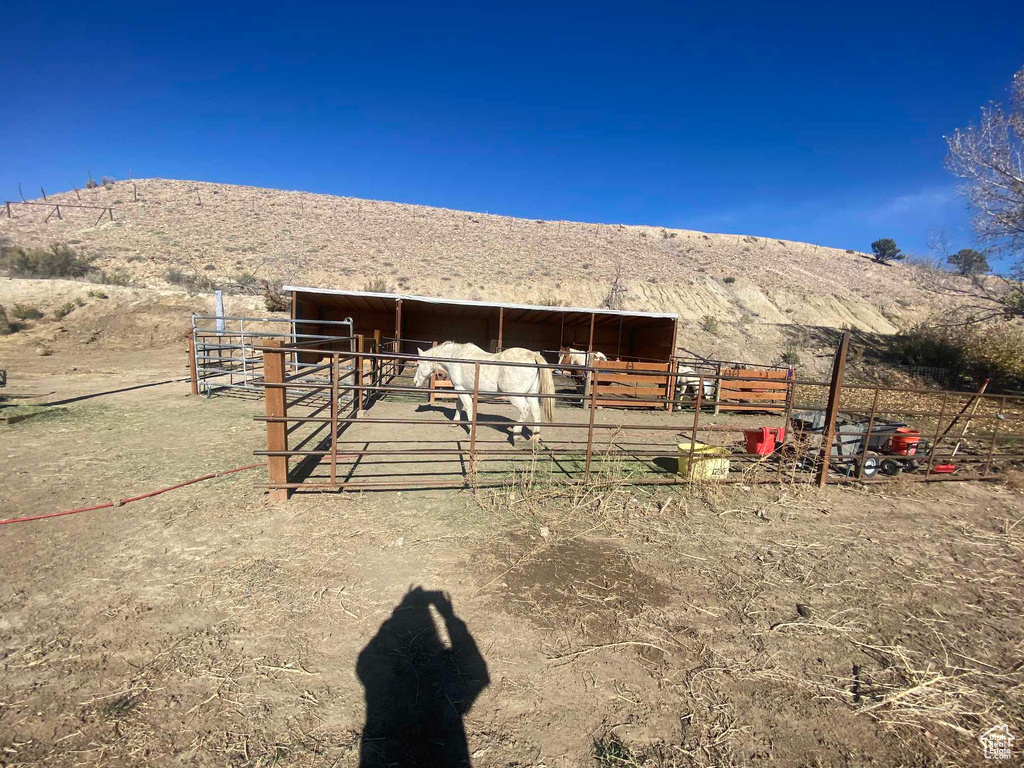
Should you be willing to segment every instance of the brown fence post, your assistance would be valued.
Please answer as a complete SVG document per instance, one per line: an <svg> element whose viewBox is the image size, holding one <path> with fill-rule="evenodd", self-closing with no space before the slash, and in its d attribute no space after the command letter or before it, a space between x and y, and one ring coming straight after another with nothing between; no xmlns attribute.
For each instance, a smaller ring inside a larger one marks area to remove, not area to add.
<svg viewBox="0 0 1024 768"><path fill-rule="evenodd" d="M987 477L990 470L992 460L996 446L998 433L1002 425L1002 421L998 416L1005 411L1006 399L1005 395L1001 397L998 409L995 418L995 424L993 428L992 440L986 458L984 468L982 473L982 477Z"/></svg>
<svg viewBox="0 0 1024 768"><path fill-rule="evenodd" d="M714 415L719 415L720 411L720 404L722 393L722 372L723 368L721 363L716 363L717 377L715 387L715 394Z"/></svg>
<svg viewBox="0 0 1024 768"><path fill-rule="evenodd" d="M597 386L591 384L589 394L590 403L589 418L584 483L589 483L593 448L594 426L596 407ZM588 354L588 380L590 380L594 370Z"/></svg>
<svg viewBox="0 0 1024 768"><path fill-rule="evenodd" d="M331 363L330 378L331 388L331 405L330 409L331 429L330 480L332 484L337 482L336 468L337 456L337 447L339 408L339 353L332 353L330 357Z"/></svg>
<svg viewBox="0 0 1024 768"><path fill-rule="evenodd" d="M868 425L867 431L864 435L864 439L859 461L858 476L861 476L861 470L864 466L868 454L871 435L876 420L880 389L876 388L874 393Z"/></svg>
<svg viewBox="0 0 1024 768"><path fill-rule="evenodd" d="M694 466L693 458L695 453L695 448L697 440L697 433L699 425L699 418L702 406L703 390L703 376L699 374L698 387L695 402L695 406L693 424L691 434L691 443L688 458L687 480L692 481Z"/></svg>
<svg viewBox="0 0 1024 768"><path fill-rule="evenodd" d="M475 484L477 471L476 440L479 394L480 378L480 361L474 363L474 389L472 397L472 405L473 413L470 428L470 474L471 484Z"/></svg>
<svg viewBox="0 0 1024 768"><path fill-rule="evenodd" d="M198 377L196 351L195 339L194 334L190 334L188 341L188 359L191 390L192 395L199 395L198 382Z"/></svg>
<svg viewBox="0 0 1024 768"><path fill-rule="evenodd" d="M357 389L357 416L361 415L364 404L364 375L363 368L365 360L363 356L365 352L365 339L363 334L357 334L357 349L358 355L356 369L357 375L356 379Z"/></svg>
<svg viewBox="0 0 1024 768"><path fill-rule="evenodd" d="M285 352L280 349L265 349L264 354L264 379L267 384L283 384L285 377ZM265 410L268 417L283 419L287 417L287 406L286 389L282 386L267 386L265 390ZM287 425L286 421L267 421L267 450L271 452L284 452L288 450ZM271 455L267 459L269 484L274 485L284 485L288 483L288 456L284 455L277 456ZM269 499L274 502L287 501L290 491L286 488L270 488ZM267 340L267 347L281 347L283 342L279 339Z"/></svg>
<svg viewBox="0 0 1024 768"><path fill-rule="evenodd" d="M936 449L942 434L942 424L944 420L949 397L949 392L944 392L942 403L937 421L936 429L929 452L928 460L925 479L927 480L932 473Z"/></svg>
<svg viewBox="0 0 1024 768"><path fill-rule="evenodd" d="M838 412L850 336L850 331L845 331L842 336L835 356L825 418L824 431L822 441L818 482L819 488L823 488L826 483L830 464L831 450L834 437L835 423Z"/></svg>

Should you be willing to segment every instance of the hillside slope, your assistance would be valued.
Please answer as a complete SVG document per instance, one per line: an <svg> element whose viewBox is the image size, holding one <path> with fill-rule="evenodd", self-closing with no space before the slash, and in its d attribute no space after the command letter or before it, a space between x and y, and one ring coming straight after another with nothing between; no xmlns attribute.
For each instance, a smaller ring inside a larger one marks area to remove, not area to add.
<svg viewBox="0 0 1024 768"><path fill-rule="evenodd" d="M675 311L692 324L709 314L723 323L855 327L889 334L913 321L931 298L917 288L908 267L876 265L864 254L787 241L651 227L529 220L386 202L202 182L143 179L87 190L49 195L50 201L115 207L114 220L95 223L97 211L62 209L63 218L43 221L51 209L13 205L13 219L0 218L0 234L27 246L65 240L96 259L103 269L127 267L139 283L160 287L169 268L176 267L223 281L242 271L258 270L259 277L315 286L359 289L378 276L404 292L479 299L592 306L600 304L619 269L628 291L621 302L625 309Z"/></svg>

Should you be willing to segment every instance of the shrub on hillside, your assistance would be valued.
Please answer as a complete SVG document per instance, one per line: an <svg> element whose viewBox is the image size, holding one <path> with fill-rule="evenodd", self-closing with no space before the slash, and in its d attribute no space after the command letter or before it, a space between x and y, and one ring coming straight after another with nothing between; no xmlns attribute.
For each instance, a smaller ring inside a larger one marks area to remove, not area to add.
<svg viewBox="0 0 1024 768"><path fill-rule="evenodd" d="M365 285L363 289L366 292L383 293L390 293L394 292L394 288L389 283L387 279L383 277L377 277L368 281Z"/></svg>
<svg viewBox="0 0 1024 768"><path fill-rule="evenodd" d="M44 313L35 306L17 303L11 307L11 316L19 320L30 320L43 318Z"/></svg>
<svg viewBox="0 0 1024 768"><path fill-rule="evenodd" d="M801 363L801 359L797 347L794 345L788 345L780 356L780 364L792 367L798 367Z"/></svg>
<svg viewBox="0 0 1024 768"><path fill-rule="evenodd" d="M10 276L19 277L48 278L82 278L94 269L89 258L78 254L67 243L55 243L47 248L26 248L17 246L6 249L0 255L0 268L6 271Z"/></svg>
<svg viewBox="0 0 1024 768"><path fill-rule="evenodd" d="M272 284L268 281L264 281L264 291L263 295L266 308L268 312L288 312L290 308L290 298L281 292L280 286Z"/></svg>
<svg viewBox="0 0 1024 768"><path fill-rule="evenodd" d="M117 267L110 271L101 270L92 276L94 282L107 285L113 285L125 287L132 285L132 280L131 275L128 270L122 267Z"/></svg>
<svg viewBox="0 0 1024 768"><path fill-rule="evenodd" d="M215 289L215 283L207 276L186 272L178 268L171 268L165 274L165 278L168 283L178 286L183 287L190 292L207 292Z"/></svg>
<svg viewBox="0 0 1024 768"><path fill-rule="evenodd" d="M943 367L976 380L991 379L993 388L1018 388L1024 385L1024 324L1017 322L991 322L962 327L930 327L923 324L893 337L889 341L888 356L895 362L908 365Z"/></svg>
<svg viewBox="0 0 1024 768"><path fill-rule="evenodd" d="M116 181L113 177L104 175L101 179L101 184L105 187L109 189L114 185Z"/></svg>
<svg viewBox="0 0 1024 768"><path fill-rule="evenodd" d="M100 184L90 177L85 184L85 189L96 189Z"/></svg>
<svg viewBox="0 0 1024 768"><path fill-rule="evenodd" d="M71 302L67 302L54 310L53 314L56 319L62 319L74 311L75 305Z"/></svg>
<svg viewBox="0 0 1024 768"><path fill-rule="evenodd" d="M18 330L18 328L16 324L10 322L7 315L4 307L0 304L0 336L12 334Z"/></svg>
<svg viewBox="0 0 1024 768"><path fill-rule="evenodd" d="M708 314L703 316L700 322L700 327L706 332L716 336L719 331L719 323L717 318L712 315Z"/></svg>

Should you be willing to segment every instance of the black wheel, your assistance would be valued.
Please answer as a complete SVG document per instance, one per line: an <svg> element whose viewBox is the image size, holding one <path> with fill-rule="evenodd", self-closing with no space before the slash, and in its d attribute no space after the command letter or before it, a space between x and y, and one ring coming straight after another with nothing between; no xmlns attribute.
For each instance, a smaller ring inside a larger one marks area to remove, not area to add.
<svg viewBox="0 0 1024 768"><path fill-rule="evenodd" d="M878 456L869 452L864 458L863 462L858 467L857 475L858 479L869 479L874 477L878 473L880 464Z"/></svg>
<svg viewBox="0 0 1024 768"><path fill-rule="evenodd" d="M902 473L904 469L904 465L901 461L894 459L888 458L882 460L880 466L881 470L885 475L896 476Z"/></svg>

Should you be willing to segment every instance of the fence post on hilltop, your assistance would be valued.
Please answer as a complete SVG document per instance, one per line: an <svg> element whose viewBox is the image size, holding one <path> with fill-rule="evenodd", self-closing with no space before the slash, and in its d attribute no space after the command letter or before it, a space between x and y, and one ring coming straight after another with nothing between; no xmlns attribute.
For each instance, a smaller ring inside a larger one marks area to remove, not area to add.
<svg viewBox="0 0 1024 768"><path fill-rule="evenodd" d="M818 487L822 488L826 485L834 436L835 425L840 400L850 336L850 331L844 331L835 355L825 417L825 422L821 448Z"/></svg>
<svg viewBox="0 0 1024 768"><path fill-rule="evenodd" d="M282 421L267 421L267 451L282 453L288 451L287 426L287 408L286 389L282 386L267 386L265 390L265 415ZM283 342L279 339L267 340L267 346L274 349L264 349L264 380L269 385L283 385L285 377L285 353L281 348ZM267 460L268 470L268 480L271 485L286 485L288 481L288 455L269 455ZM269 499L274 502L287 501L291 490L287 488L270 488Z"/></svg>

